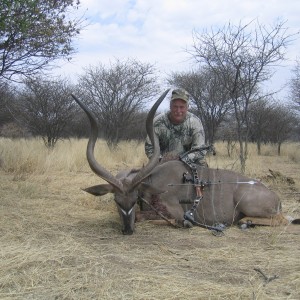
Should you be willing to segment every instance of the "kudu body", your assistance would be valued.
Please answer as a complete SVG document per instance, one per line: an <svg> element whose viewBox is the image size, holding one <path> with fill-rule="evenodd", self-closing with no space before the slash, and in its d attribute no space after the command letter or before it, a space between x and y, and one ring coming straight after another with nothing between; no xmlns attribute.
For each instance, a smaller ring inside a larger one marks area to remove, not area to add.
<svg viewBox="0 0 300 300"><path fill-rule="evenodd" d="M281 215L281 203L279 197L260 182L251 179L238 173L228 170L218 169L214 169L198 166L197 171L200 182L203 186L202 199L199 203L194 213L194 217L196 222L207 225L213 225L217 223L221 223L227 225L235 224L244 217L272 218ZM177 220L183 220L184 213L190 209L193 203L191 200L196 199L196 190L194 185L190 183L183 183L183 175L188 171L191 175L191 170L183 162L174 160L158 165L149 175L144 181L158 190L167 191L159 195L160 202L164 205L167 211ZM144 188L145 195L147 195L147 188ZM189 202L189 204L181 204L179 203Z"/></svg>
<svg viewBox="0 0 300 300"><path fill-rule="evenodd" d="M115 176L101 166L94 157L94 148L98 134L98 128L96 119L92 112L78 99L72 95L75 100L88 115L91 125L91 133L87 148L87 159L92 170L108 183L94 186L84 189L88 193L98 196L113 192L122 223L122 234L132 234L134 229L135 209L139 194L150 200L152 195L159 194L159 199L172 217L178 220L183 220L184 212L191 208L192 204L179 204L183 200L193 200L196 196L196 190L194 185L190 183L183 184L183 174L191 171L188 166L179 160L169 161L158 165L159 153L159 145L153 130L153 119L157 108L168 92L168 89L157 101L148 113L146 124L147 132L154 146L154 154L146 166L138 171L121 171ZM229 225L236 224L243 216L269 218L281 215L281 204L278 196L261 183L235 172L227 170L206 168L199 166L197 170L199 180L204 183L203 198L200 202L194 215L195 221L203 224L212 225L216 223L221 223Z"/></svg>

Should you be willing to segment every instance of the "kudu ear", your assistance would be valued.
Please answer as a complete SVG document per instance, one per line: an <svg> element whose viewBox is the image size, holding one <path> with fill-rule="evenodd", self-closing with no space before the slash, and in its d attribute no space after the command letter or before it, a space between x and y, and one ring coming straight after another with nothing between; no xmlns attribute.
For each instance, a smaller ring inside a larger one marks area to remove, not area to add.
<svg viewBox="0 0 300 300"><path fill-rule="evenodd" d="M83 189L82 190L91 194L95 196L100 196L104 195L108 193L113 193L114 191L114 187L112 185L108 184L99 184L101 185L97 185L93 186Z"/></svg>
<svg viewBox="0 0 300 300"><path fill-rule="evenodd" d="M142 182L139 186L139 190L145 193L148 193L152 195L156 195L161 194L167 192L167 190L162 190L155 187L150 184Z"/></svg>

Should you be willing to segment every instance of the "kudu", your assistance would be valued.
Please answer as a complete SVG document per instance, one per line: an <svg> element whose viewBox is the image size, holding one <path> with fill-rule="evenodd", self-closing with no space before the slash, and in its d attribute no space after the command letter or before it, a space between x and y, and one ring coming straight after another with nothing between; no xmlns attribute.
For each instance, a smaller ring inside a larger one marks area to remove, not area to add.
<svg viewBox="0 0 300 300"><path fill-rule="evenodd" d="M140 194L151 202L151 195L159 194L159 200L173 218L177 220L183 220L184 213L191 208L196 195L195 185L190 182L183 182L183 175L191 172L190 167L178 159L160 164L158 162L160 152L158 142L153 129L153 118L158 107L168 92L167 89L153 106L148 114L146 124L147 132L154 146L154 154L145 167L139 170L123 171L114 176L97 162L94 156L94 148L98 134L97 120L89 108L73 95L71 95L86 113L91 123L91 132L87 148L87 159L92 170L108 183L94 186L84 189L88 193L99 196L109 193L114 193L115 199L121 219L123 234L132 234L134 230L135 214L135 207ZM203 197L199 203L194 213L194 221L200 224L212 225L219 223L230 225L235 224L244 217L272 218L281 217L281 204L278 196L263 184L233 171L203 167L197 166L197 172L202 188ZM186 199L189 204L183 204Z"/></svg>
<svg viewBox="0 0 300 300"><path fill-rule="evenodd" d="M161 96L152 107L147 115L146 124L146 130L151 142L154 146L153 155L145 167L141 168L139 171L133 170L127 170L121 171L115 176L114 176L97 162L94 155L94 149L98 134L98 125L96 117L94 115L85 104L72 94L74 99L85 112L89 119L91 126L91 131L87 147L87 159L90 166L94 173L106 181L109 184L103 184L94 186L84 189L85 191L94 195L99 196L109 193L114 193L114 197L122 223L122 230L123 234L132 234L134 229L135 215L135 208L138 197L139 187L143 186L142 182L149 174L159 161L160 151L158 141L154 134L153 125L153 120L158 107L168 93L169 89L168 88Z"/></svg>

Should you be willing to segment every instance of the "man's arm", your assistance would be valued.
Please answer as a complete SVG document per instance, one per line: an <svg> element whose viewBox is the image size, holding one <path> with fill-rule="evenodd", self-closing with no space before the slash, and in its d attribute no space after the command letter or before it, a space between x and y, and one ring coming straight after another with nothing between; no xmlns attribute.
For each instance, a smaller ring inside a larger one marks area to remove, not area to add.
<svg viewBox="0 0 300 300"><path fill-rule="evenodd" d="M191 149L199 148L205 145L205 136L203 126L199 118L195 116L193 116L191 124L193 132ZM187 155L192 162L199 163L204 162L205 157L205 153L201 151L196 151Z"/></svg>
<svg viewBox="0 0 300 300"><path fill-rule="evenodd" d="M192 140L192 144L191 149L198 148L204 145L205 143L205 136L203 126L199 118L195 116L192 119L192 120L191 124L193 132Z"/></svg>

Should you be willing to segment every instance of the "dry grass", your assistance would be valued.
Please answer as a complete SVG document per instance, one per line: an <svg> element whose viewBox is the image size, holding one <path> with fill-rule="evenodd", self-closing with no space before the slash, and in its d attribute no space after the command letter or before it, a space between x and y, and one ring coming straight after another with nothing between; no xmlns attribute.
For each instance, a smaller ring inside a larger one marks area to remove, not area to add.
<svg viewBox="0 0 300 300"><path fill-rule="evenodd" d="M243 232L235 227L227 229L224 237L215 237L210 232L200 228L185 229L175 229L168 226L156 226L146 222L137 224L135 234L131 236L121 236L119 221L111 195L96 198L81 191L79 187L85 187L98 183L99 179L90 171L85 159L86 140L62 141L54 151L48 153L39 140L17 140L0 139L0 158L1 162L0 177L0 299L191 299L300 299L300 289L299 230L292 231L290 227L256 227ZM269 186L280 194L285 212L294 216L300 216L299 200L300 176L299 144L283 145L281 158L276 156L276 150L269 145L263 147L263 155L259 157L255 155L255 147L251 146L247 172L252 177L262 177ZM143 145L131 142L123 144L112 154L101 141L96 149L96 156L114 174L118 168L140 166L147 161L143 153ZM223 144L217 144L217 156L208 158L209 166L239 170L239 165L236 156L228 158ZM282 178L268 180L269 168L294 179L295 184L290 184ZM268 283L255 268L259 268L268 277L279 276Z"/></svg>

